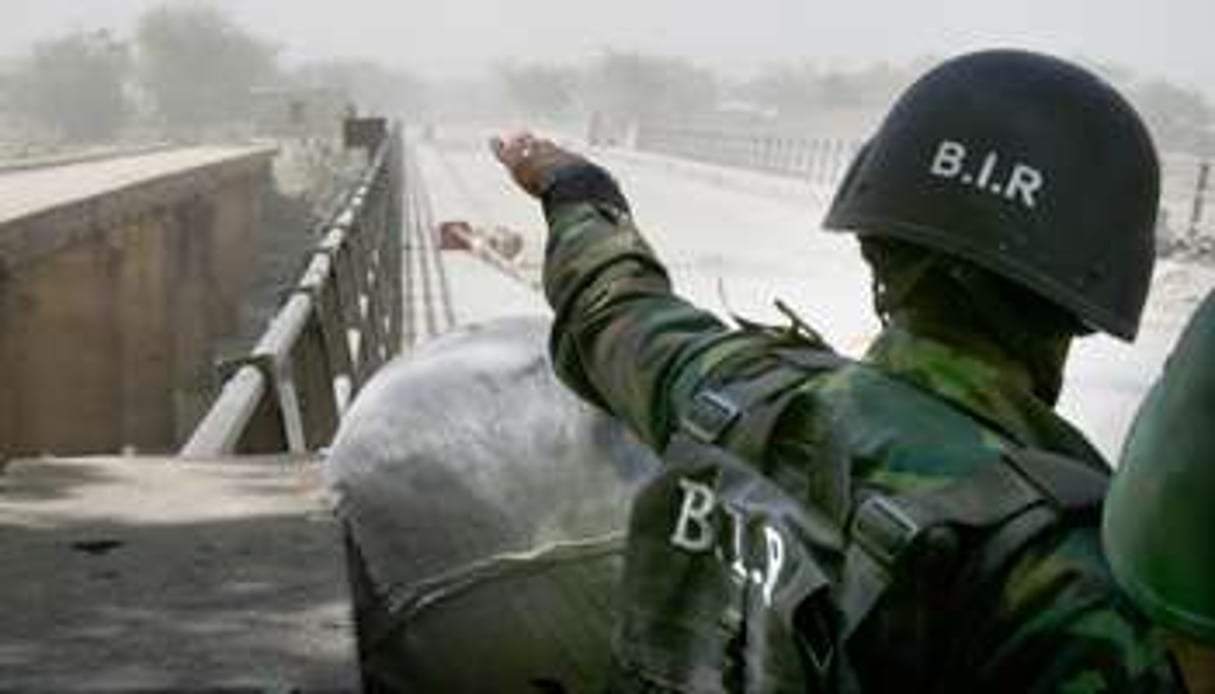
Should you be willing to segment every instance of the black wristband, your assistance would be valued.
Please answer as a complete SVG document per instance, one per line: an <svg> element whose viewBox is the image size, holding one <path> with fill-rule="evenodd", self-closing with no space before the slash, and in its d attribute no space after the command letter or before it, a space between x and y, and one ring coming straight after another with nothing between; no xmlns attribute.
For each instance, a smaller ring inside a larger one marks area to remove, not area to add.
<svg viewBox="0 0 1215 694"><path fill-rule="evenodd" d="M626 214L630 212L628 203L611 174L601 167L589 161L563 166L555 170L540 195L546 215L551 213L556 206L566 203L588 203L609 205Z"/></svg>

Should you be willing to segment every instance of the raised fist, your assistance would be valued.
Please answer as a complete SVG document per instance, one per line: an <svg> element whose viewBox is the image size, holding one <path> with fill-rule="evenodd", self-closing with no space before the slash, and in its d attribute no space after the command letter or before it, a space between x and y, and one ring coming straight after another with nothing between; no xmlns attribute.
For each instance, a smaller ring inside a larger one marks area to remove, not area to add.
<svg viewBox="0 0 1215 694"><path fill-rule="evenodd" d="M490 146L495 156L510 173L512 177L523 190L535 197L540 197L552 182L557 171L568 166L589 163L583 157L561 148L549 140L538 138L527 132L491 139Z"/></svg>

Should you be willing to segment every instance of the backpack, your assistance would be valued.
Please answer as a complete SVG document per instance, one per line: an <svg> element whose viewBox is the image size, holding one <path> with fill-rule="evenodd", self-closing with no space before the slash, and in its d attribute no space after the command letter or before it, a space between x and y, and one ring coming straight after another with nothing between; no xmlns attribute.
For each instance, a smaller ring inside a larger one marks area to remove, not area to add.
<svg viewBox="0 0 1215 694"><path fill-rule="evenodd" d="M892 496L877 494L854 500L847 525L793 497L756 468L781 413L812 377L843 367L848 361L826 349L777 349L766 365L728 383L711 383L696 392L663 456L665 467L638 492L630 512L621 616L613 649L612 691L697 692L859 692L855 666L847 657L848 640L889 590L911 574L948 570L980 552L983 575L993 576L1039 535L1099 510L1109 476L1084 463L1041 450L1010 447L1001 460L930 492Z"/></svg>

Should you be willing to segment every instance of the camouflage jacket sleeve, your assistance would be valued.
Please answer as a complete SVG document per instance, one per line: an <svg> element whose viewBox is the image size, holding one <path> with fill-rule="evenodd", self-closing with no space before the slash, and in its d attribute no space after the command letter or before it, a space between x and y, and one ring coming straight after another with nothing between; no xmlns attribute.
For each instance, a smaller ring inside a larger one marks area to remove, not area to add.
<svg viewBox="0 0 1215 694"><path fill-rule="evenodd" d="M550 347L558 375L577 393L621 418L651 446L664 447L675 421L675 399L668 385L697 352L727 331L715 317L690 305L674 295L664 266L658 261L625 212L603 205L577 203L563 205L550 212L550 238L546 256L544 283L546 294L556 313Z"/></svg>
<svg viewBox="0 0 1215 694"><path fill-rule="evenodd" d="M579 394L622 419L651 446L663 449L677 420L678 404L689 396L706 373L727 356L755 349L764 338L731 330L710 312L700 309L675 295L665 268L633 223L626 204L609 175L593 165L572 179L575 183L545 195L545 209L550 229L544 272L545 293L556 314L550 345L555 367L562 380Z"/></svg>

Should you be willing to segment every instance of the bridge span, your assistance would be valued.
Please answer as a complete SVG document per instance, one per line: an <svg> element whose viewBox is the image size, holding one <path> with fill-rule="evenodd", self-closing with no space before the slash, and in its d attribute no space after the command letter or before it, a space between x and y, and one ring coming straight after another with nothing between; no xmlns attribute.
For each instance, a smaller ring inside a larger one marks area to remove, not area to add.
<svg viewBox="0 0 1215 694"><path fill-rule="evenodd" d="M538 206L516 191L486 151L486 132L450 129L406 143L372 126L366 167L316 230L296 283L284 289L282 305L251 352L224 364L222 391L200 404L178 456L116 456L125 445L141 446L148 422L176 422L182 398L163 371L167 352L196 349L238 297L223 294L230 276L245 267L238 251L250 232L250 189L260 185L271 154L262 150L214 148L166 152L63 169L0 174L1 343L6 359L0 441L14 441L0 486L0 611L16 617L0 621L0 689L180 688L185 686L350 689L358 687L357 644L342 538L318 478L318 463L350 401L378 369L413 346L460 325L508 315L549 313L539 289L545 230ZM670 265L678 290L721 315L783 322L772 302L779 297L845 352L859 355L878 327L870 311L868 276L851 239L817 229L839 167L802 177L747 171L623 148L584 148L619 177L643 231ZM1158 269L1141 340L1133 347L1094 337L1077 345L1063 407L1109 453L1115 453L1131 415L1193 306L1215 283L1215 269L1164 261ZM31 435L96 419L108 422L58 450ZM99 337L72 340L63 325L85 325ZM146 390L161 398L145 405L131 394ZM182 361L207 370L209 359L195 356ZM111 453L101 457L66 457L82 451ZM49 414L29 425L40 406Z"/></svg>

